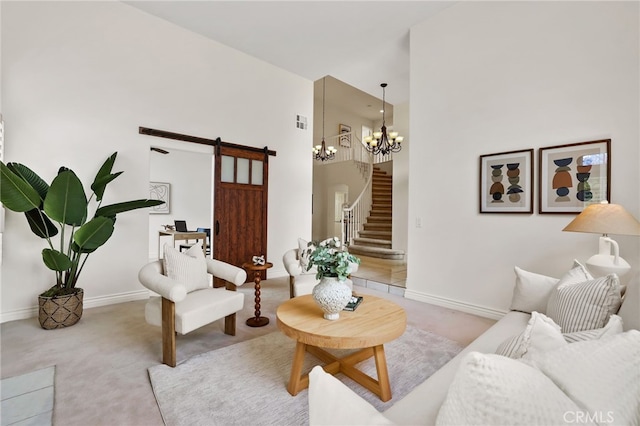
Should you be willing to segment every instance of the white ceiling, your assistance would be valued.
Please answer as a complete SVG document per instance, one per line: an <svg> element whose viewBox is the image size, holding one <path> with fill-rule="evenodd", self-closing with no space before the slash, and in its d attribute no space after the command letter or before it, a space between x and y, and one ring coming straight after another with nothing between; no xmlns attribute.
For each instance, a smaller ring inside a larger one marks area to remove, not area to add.
<svg viewBox="0 0 640 426"><path fill-rule="evenodd" d="M365 116L371 116L371 111L379 116L382 94L380 83L388 83L385 100L392 105L409 101L409 28L455 3L450 1L312 1L144 1L136 0L123 2L139 9L313 81L329 75L366 93L357 96L358 91L347 88L349 96L342 96L343 89L333 93L327 88L327 100L339 101L343 107L357 110ZM372 103L376 104L372 111Z"/></svg>

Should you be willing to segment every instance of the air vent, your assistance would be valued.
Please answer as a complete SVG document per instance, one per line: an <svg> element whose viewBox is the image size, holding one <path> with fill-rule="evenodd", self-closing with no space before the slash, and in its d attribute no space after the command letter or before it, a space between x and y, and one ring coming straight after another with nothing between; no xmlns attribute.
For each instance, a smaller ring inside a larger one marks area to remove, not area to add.
<svg viewBox="0 0 640 426"><path fill-rule="evenodd" d="M307 117L300 115L296 115L296 128L304 130L306 130L308 125L307 122Z"/></svg>

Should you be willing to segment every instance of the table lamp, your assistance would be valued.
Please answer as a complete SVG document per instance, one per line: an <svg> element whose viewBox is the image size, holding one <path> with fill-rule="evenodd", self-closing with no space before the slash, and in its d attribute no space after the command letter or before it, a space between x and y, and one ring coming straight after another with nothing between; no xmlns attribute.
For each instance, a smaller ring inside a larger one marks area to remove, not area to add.
<svg viewBox="0 0 640 426"><path fill-rule="evenodd" d="M608 234L640 236L640 223L620 205L610 204L605 200L600 203L589 205L565 227L563 231L594 233L602 234L599 240L599 253L588 259L586 263L587 268L595 275L602 276L612 273L622 276L630 270L630 265L619 254L619 247L616 241L610 238Z"/></svg>

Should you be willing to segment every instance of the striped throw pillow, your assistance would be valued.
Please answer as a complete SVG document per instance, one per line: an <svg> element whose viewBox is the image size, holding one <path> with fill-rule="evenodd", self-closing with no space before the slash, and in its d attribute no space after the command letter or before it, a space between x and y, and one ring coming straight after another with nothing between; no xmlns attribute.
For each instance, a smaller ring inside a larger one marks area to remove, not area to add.
<svg viewBox="0 0 640 426"><path fill-rule="evenodd" d="M604 327L610 316L617 313L621 303L621 289L617 275L613 274L604 277L582 282L561 284L553 290L548 302L546 313L557 324L561 327L562 333L571 333L579 331L590 330Z"/></svg>
<svg viewBox="0 0 640 426"><path fill-rule="evenodd" d="M617 315L612 315L609 319L605 327L597 329L587 330L570 333L564 333L563 337L567 343L574 343L579 341L594 340L608 336L618 334L623 332L623 322L621 317Z"/></svg>

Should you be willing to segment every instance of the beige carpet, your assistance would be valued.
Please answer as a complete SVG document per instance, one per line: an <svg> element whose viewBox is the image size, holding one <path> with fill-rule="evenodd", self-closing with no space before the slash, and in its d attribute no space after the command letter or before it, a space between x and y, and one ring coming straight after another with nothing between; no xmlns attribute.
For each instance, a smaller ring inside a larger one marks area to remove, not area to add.
<svg viewBox="0 0 640 426"><path fill-rule="evenodd" d="M173 369L163 364L148 369L154 393L166 425L295 425L308 424L308 391L304 390L293 398L286 390L295 343L280 332L274 332L269 334L190 358ZM385 410L432 374L462 349L460 345L436 334L409 326L403 336L386 345L385 349L393 396L392 400L384 403L376 396L348 378L340 374L338 378L380 410ZM371 376L376 377L374 360L370 358L357 366ZM306 354L304 371L308 372L313 366L319 363L312 355Z"/></svg>

